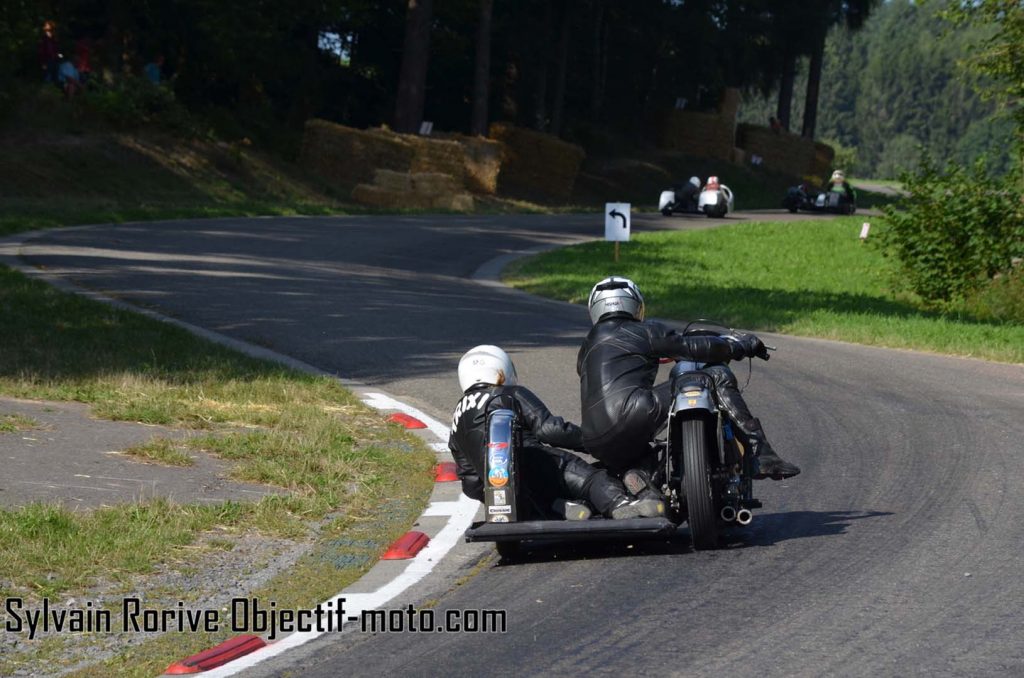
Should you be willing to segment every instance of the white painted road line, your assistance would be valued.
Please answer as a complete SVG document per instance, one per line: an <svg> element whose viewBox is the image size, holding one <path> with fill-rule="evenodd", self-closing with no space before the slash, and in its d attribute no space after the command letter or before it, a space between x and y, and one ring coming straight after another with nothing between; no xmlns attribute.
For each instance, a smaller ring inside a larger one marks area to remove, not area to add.
<svg viewBox="0 0 1024 678"><path fill-rule="evenodd" d="M376 409L399 411L414 417L426 424L428 429L441 441L448 441L449 429L420 410L400 402L386 395L378 393L365 393L362 402Z"/></svg>
<svg viewBox="0 0 1024 678"><path fill-rule="evenodd" d="M363 611L376 609L386 604L418 582L431 572L440 560L456 545L472 522L480 506L479 502L462 495L457 502L445 502L459 505L445 526L396 578L371 593L355 593L347 595L343 592L323 603L323 607L336 609L343 597L346 617L353 616L360 617ZM307 632L293 634L219 668L204 672L203 676L230 676L317 638L325 632Z"/></svg>
<svg viewBox="0 0 1024 678"><path fill-rule="evenodd" d="M428 575L458 542L471 524L480 506L479 502L460 494L457 501L436 501L428 505L420 517L439 516L450 516L445 525L420 553L409 562L408 566L391 581L370 593L340 593L320 605L325 609L336 609L343 597L345 617L360 617L364 611L376 609L386 604ZM203 676L230 676L324 635L325 630L295 633L218 668L203 672ZM400 411L420 419L435 436L446 442L449 431L436 420L419 410L380 393L366 393L363 402L376 409ZM431 443L435 450L447 450L447 443Z"/></svg>

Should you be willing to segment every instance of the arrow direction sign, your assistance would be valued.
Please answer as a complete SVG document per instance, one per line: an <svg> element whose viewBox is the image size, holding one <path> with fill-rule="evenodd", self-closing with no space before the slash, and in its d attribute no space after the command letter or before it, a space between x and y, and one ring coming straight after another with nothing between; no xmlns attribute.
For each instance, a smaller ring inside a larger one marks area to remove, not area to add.
<svg viewBox="0 0 1024 678"><path fill-rule="evenodd" d="M630 203L606 203L605 210L605 239L608 241L629 241L631 228L630 211Z"/></svg>

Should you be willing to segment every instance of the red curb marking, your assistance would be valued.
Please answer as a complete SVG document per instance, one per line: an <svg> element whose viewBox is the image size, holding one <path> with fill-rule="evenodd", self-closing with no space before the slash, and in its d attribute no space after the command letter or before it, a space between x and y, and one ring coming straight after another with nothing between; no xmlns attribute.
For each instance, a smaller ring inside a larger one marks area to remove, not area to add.
<svg viewBox="0 0 1024 678"><path fill-rule="evenodd" d="M401 424L408 429L420 429L427 428L427 425L423 422L416 418L404 413L396 413L387 418L389 421Z"/></svg>
<svg viewBox="0 0 1024 678"><path fill-rule="evenodd" d="M173 675L192 674L197 673L221 666L240 657L248 654L267 645L261 637L254 635L241 635L223 642L214 647L171 664L166 670L165 674Z"/></svg>
<svg viewBox="0 0 1024 678"><path fill-rule="evenodd" d="M381 559L385 560L411 559L429 543L429 537L425 534L418 531L410 531L394 542L384 554Z"/></svg>
<svg viewBox="0 0 1024 678"><path fill-rule="evenodd" d="M444 462L437 464L435 470L435 482L452 482L458 480L456 469L456 464L453 462Z"/></svg>

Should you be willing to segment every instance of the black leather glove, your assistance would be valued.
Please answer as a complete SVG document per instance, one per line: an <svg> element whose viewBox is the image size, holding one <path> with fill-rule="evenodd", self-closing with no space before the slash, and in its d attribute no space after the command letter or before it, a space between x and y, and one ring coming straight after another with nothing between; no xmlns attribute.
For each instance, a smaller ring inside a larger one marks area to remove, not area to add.
<svg viewBox="0 0 1024 678"><path fill-rule="evenodd" d="M745 334L741 335L728 337L732 346L733 356L734 360L757 357L767 361L770 357L767 349L765 345L756 335L750 334Z"/></svg>

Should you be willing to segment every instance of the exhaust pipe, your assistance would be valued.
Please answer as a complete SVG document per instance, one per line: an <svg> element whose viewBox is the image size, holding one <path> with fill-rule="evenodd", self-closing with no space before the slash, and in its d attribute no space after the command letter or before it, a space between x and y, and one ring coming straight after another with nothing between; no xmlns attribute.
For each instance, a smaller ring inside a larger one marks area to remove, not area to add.
<svg viewBox="0 0 1024 678"><path fill-rule="evenodd" d="M741 508L736 514L736 520L739 524L743 525L747 525L751 523L753 518L753 514L750 510L745 508Z"/></svg>
<svg viewBox="0 0 1024 678"><path fill-rule="evenodd" d="M726 522L731 522L737 519L737 511L731 506L726 506L721 509L720 515L722 520Z"/></svg>

